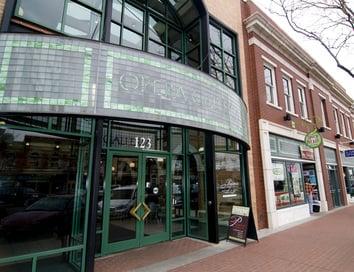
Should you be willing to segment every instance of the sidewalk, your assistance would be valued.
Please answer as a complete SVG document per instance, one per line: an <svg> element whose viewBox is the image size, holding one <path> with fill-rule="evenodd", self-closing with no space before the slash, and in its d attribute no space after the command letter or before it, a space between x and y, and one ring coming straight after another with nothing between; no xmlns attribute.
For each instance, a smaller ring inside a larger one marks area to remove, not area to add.
<svg viewBox="0 0 354 272"><path fill-rule="evenodd" d="M258 243L254 243L248 244L246 248L238 247L229 250L174 269L173 271L240 271L245 272L249 271L256 272L280 271L293 272L303 271L310 272L314 271L319 272L333 271L344 272L354 272L354 206L350 206L328 214L320 218L269 236L263 239Z"/></svg>

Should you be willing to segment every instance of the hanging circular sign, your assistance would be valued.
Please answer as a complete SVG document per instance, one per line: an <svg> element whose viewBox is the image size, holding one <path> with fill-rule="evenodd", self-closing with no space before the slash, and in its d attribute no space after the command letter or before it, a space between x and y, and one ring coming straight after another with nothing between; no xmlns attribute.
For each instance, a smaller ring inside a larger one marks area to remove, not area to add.
<svg viewBox="0 0 354 272"><path fill-rule="evenodd" d="M323 142L322 136L320 134L317 130L317 129L314 130L306 134L304 141L307 146L311 148L316 148L320 146Z"/></svg>

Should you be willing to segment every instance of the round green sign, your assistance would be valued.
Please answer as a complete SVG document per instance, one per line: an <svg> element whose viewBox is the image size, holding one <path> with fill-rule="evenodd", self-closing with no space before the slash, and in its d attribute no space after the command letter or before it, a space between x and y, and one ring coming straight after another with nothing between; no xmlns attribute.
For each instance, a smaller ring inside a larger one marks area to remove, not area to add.
<svg viewBox="0 0 354 272"><path fill-rule="evenodd" d="M304 141L307 146L311 148L316 148L320 146L323 142L322 136L320 134L317 130L317 129L314 130L306 134Z"/></svg>

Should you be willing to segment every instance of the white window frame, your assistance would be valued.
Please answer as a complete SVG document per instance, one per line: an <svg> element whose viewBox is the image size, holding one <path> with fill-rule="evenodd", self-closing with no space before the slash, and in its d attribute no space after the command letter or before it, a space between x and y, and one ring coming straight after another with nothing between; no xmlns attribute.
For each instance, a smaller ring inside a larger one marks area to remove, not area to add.
<svg viewBox="0 0 354 272"><path fill-rule="evenodd" d="M327 111L326 106L326 99L324 99L324 98L320 96L320 104L322 116L322 122L324 127L328 128L328 121L326 117L327 116L329 115L326 115Z"/></svg>
<svg viewBox="0 0 354 272"><path fill-rule="evenodd" d="M336 108L333 109L334 119L335 123L336 131L337 134L341 134L339 120L338 113L338 109Z"/></svg>
<svg viewBox="0 0 354 272"><path fill-rule="evenodd" d="M265 77L265 69L269 69L271 73L271 76L272 84L267 84L266 80L264 81L265 85L266 98L266 102L277 107L278 107L278 99L276 86L275 73L275 67L267 63L264 63L263 65L263 69L264 79ZM273 101L269 101L268 99L267 92L267 86L268 88L269 86Z"/></svg>
<svg viewBox="0 0 354 272"><path fill-rule="evenodd" d="M301 86L298 86L298 92L300 108L300 114L303 119L308 119L308 112L306 99L305 88Z"/></svg>
<svg viewBox="0 0 354 272"><path fill-rule="evenodd" d="M342 130L344 137L347 137L347 133L344 117L344 113L340 113L340 115L342 126Z"/></svg>
<svg viewBox="0 0 354 272"><path fill-rule="evenodd" d="M283 75L282 78L282 83L284 92L285 104L286 112L287 112L295 114L294 99L292 89L292 83L291 78L285 75ZM286 89L285 87L284 82L285 80L287 84Z"/></svg>
<svg viewBox="0 0 354 272"><path fill-rule="evenodd" d="M346 119L347 126L348 132L349 133L347 133L349 138L352 139L352 133L350 123L350 117L347 116Z"/></svg>

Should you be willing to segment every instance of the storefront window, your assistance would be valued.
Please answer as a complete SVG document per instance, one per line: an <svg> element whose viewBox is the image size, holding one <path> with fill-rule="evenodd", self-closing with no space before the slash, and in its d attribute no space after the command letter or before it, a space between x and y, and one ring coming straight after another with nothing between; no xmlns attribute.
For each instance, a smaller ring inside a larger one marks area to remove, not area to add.
<svg viewBox="0 0 354 272"><path fill-rule="evenodd" d="M304 187L304 183L302 171L301 164L296 162L286 162L274 161L272 165L273 165L273 176L274 186L276 201L276 207L279 208L288 207L294 205L303 204L305 201Z"/></svg>
<svg viewBox="0 0 354 272"><path fill-rule="evenodd" d="M189 171L189 232L190 236L194 236L200 238L207 239L207 220L206 197L205 174L205 164L204 145L204 141L205 137L203 132L195 130L189 130L189 153L188 157Z"/></svg>
<svg viewBox="0 0 354 272"><path fill-rule="evenodd" d="M42 129L41 132L34 132L35 128L25 130L24 126L17 128L7 123L8 127L0 126L0 258L12 257L20 255L36 253L54 249L67 248L84 244L84 234L86 207L86 190L88 186L90 140L74 136L66 137L55 133L46 134L46 130ZM58 260L66 265L62 267L69 267L68 262L81 266L81 257L75 252L67 252L58 255ZM44 267L46 262L44 259L36 264ZM10 118L3 118L9 122Z"/></svg>
<svg viewBox="0 0 354 272"><path fill-rule="evenodd" d="M232 209L233 205L243 206L243 197L241 171L240 159L240 155L236 153L235 154L229 153L216 152L215 155L216 186L217 188L217 210L218 214L219 234L219 239L225 239L227 235L228 226L228 222Z"/></svg>

